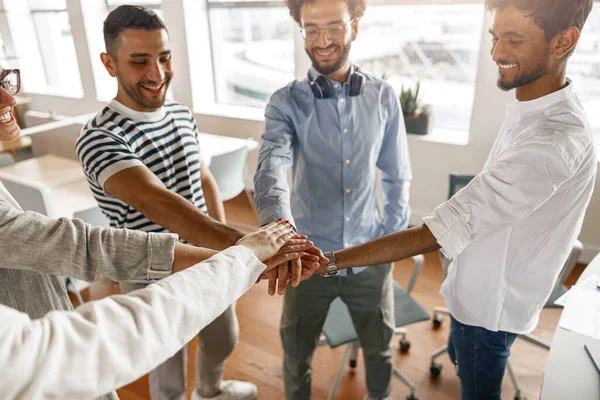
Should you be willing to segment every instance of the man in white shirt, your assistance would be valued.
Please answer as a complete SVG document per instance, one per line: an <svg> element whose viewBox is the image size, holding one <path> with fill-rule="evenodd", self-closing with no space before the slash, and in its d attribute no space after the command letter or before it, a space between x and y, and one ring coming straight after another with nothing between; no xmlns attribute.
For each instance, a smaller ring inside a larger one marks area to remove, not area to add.
<svg viewBox="0 0 600 400"><path fill-rule="evenodd" d="M365 244L327 255L331 261L318 272L334 274L337 269L388 262L439 249L452 261L441 290L452 316L449 351L461 378L461 399L500 399L501 383L511 345L517 334L531 332L537 324L539 315L580 231L587 206L592 195L596 171L596 157L593 133L582 106L566 74L567 61L578 41L582 29L592 7L592 0L486 0L486 7L494 13L494 21L490 30L493 40L492 58L499 68L498 86L503 90L516 89L516 100L507 106L505 121L483 169L466 187L424 219L424 225L388 235Z"/></svg>

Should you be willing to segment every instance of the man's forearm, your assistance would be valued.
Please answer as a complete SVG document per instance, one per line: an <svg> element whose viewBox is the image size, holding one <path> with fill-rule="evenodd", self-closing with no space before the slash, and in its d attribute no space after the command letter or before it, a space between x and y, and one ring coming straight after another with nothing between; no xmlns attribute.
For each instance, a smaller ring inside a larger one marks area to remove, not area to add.
<svg viewBox="0 0 600 400"><path fill-rule="evenodd" d="M338 269L369 265L374 265L398 261L416 255L438 250L440 247L435 237L426 225L407 229L381 237L360 245L341 250L335 253ZM326 272L319 270L319 273Z"/></svg>
<svg viewBox="0 0 600 400"><path fill-rule="evenodd" d="M179 234L180 238L200 246L216 250L222 250L235 244L244 235L237 230L221 223L206 215L194 205L180 196L165 189L146 197L139 207L134 207L144 214L149 219L173 233Z"/></svg>
<svg viewBox="0 0 600 400"><path fill-rule="evenodd" d="M200 247L196 247L183 244L177 243L174 250L174 255L172 272L174 273L179 272L190 267L208 259L219 252L218 251Z"/></svg>

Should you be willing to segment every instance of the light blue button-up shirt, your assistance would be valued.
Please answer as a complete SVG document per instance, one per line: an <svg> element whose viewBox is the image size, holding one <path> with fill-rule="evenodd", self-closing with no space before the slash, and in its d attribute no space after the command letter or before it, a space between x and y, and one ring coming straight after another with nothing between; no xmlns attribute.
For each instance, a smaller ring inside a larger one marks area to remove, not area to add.
<svg viewBox="0 0 600 400"><path fill-rule="evenodd" d="M330 99L317 99L312 93L307 79L297 80L273 94L265 111L266 130L263 134L256 175L254 179L256 203L262 225L281 217L293 223L299 233L307 235L322 251L332 251L366 242L375 238L407 227L410 213L409 194L411 171L405 126L396 93L386 81L367 76L363 93L358 96L348 97L349 81L343 84L330 80L334 93ZM384 216L380 215L376 195L377 167L381 170ZM288 184L288 171L292 167L292 195ZM319 73L312 68L309 75L313 78ZM353 268L355 274L364 268Z"/></svg>

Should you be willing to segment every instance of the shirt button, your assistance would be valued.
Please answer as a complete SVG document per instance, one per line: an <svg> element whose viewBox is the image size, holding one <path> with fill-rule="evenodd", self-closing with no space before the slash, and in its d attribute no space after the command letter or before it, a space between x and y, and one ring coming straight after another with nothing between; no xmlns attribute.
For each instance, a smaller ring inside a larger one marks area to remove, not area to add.
<svg viewBox="0 0 600 400"><path fill-rule="evenodd" d="M344 242L344 247L349 247L349 243L348 242Z"/></svg>
<svg viewBox="0 0 600 400"><path fill-rule="evenodd" d="M351 160L347 159L345 163L348 165L349 163L350 165Z"/></svg>
<svg viewBox="0 0 600 400"><path fill-rule="evenodd" d="M340 103L344 103L345 99L343 98L341 98L340 101Z"/></svg>
<svg viewBox="0 0 600 400"><path fill-rule="evenodd" d="M351 191L351 189L350 188L346 188L346 193L350 193Z"/></svg>
<svg viewBox="0 0 600 400"><path fill-rule="evenodd" d="M346 222L350 222L351 218L350 220L350 217L347 217L346 220Z"/></svg>
<svg viewBox="0 0 600 400"><path fill-rule="evenodd" d="M343 131L343 133L348 133L348 129L346 127Z"/></svg>
<svg viewBox="0 0 600 400"><path fill-rule="evenodd" d="M336 83L335 85L334 83L334 87L337 88L339 87L339 84Z"/></svg>

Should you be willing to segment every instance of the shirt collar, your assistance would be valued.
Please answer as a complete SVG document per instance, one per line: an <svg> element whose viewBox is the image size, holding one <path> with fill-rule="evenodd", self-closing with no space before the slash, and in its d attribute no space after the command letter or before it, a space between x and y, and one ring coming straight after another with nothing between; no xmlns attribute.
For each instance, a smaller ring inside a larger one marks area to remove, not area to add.
<svg viewBox="0 0 600 400"><path fill-rule="evenodd" d="M567 86L557 91L533 100L527 101L513 101L507 106L514 109L520 113L528 113L542 110L559 102L571 98L574 94L573 84L570 79L567 78Z"/></svg>
<svg viewBox="0 0 600 400"><path fill-rule="evenodd" d="M160 120L164 118L166 114L164 107L159 108L157 111L151 112L143 112L134 110L121 103L115 99L112 99L109 104L109 106L116 111L121 114L136 122L155 122Z"/></svg>
<svg viewBox="0 0 600 400"><path fill-rule="evenodd" d="M313 67L315 66L311 66L308 75L309 79L313 80L317 78L318 76L325 75L322 74ZM350 72L346 81L343 86L349 86L351 76L355 71L355 67L352 63L351 65ZM332 88L334 84L339 82L333 80L326 76L325 76L330 82L332 86Z"/></svg>

